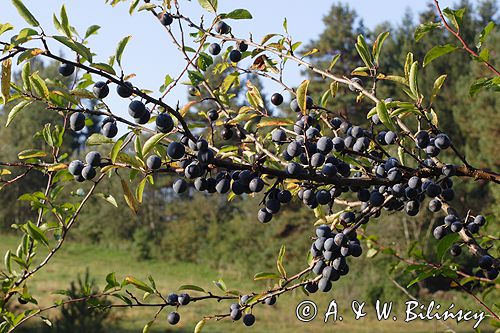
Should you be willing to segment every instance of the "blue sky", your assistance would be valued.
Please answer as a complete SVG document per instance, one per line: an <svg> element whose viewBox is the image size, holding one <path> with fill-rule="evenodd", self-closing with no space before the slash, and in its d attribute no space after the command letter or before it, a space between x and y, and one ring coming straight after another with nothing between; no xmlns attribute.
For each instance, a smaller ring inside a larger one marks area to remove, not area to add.
<svg viewBox="0 0 500 333"><path fill-rule="evenodd" d="M105 4L103 0L24 0L25 4L40 22L48 34L56 34L52 21L52 12L59 12L61 5L65 3L71 24L83 34L89 25L96 24L102 27L97 36L91 37L90 46L97 55L97 61L106 62L109 56L114 54L118 41L129 34L133 36L125 51L122 61L127 75L134 72L137 76L131 81L138 87L158 91L166 74L176 77L184 65L178 50L171 44L166 34L156 21L146 12L135 13L132 17L128 13L128 2L114 7ZM356 10L366 26L370 28L385 20L398 25L406 10L411 10L415 16L424 9L429 1L425 0L354 0L344 1L311 0L307 2L295 0L250 1L246 0L219 0L219 10L224 13L237 8L246 8L252 13L254 20L233 21L233 32L236 36L247 37L251 31L256 41L270 32L282 32L283 19L287 17L289 30L295 41L306 42L317 37L324 28L322 17L328 12L331 5L338 2L347 3ZM9 0L1 0L0 23L8 22L19 28L26 26ZM190 1L180 0L182 13L196 19L205 14L207 20L212 18L212 14L202 11L196 0ZM290 86L296 86L301 82L300 69L294 65L289 65L285 79ZM181 85L164 100L174 106L179 100L181 104L186 100L186 87ZM124 115L127 103L113 94L107 98L108 102L118 114ZM272 93L276 87L271 82L264 86L267 94ZM455 1L449 0L440 0L441 7L452 6ZM55 44L50 44L54 53L59 47Z"/></svg>

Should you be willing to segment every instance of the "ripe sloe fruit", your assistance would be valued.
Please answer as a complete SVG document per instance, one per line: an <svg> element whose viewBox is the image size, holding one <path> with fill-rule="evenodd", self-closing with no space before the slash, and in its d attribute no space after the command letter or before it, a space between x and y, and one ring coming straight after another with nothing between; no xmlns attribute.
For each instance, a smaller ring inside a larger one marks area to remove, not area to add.
<svg viewBox="0 0 500 333"><path fill-rule="evenodd" d="M99 152L95 151L88 152L85 158L86 163L94 167L100 166L101 160L101 156Z"/></svg>
<svg viewBox="0 0 500 333"><path fill-rule="evenodd" d="M219 54L221 51L221 46L217 43L213 43L209 46L208 50L210 54L214 55L214 56Z"/></svg>
<svg viewBox="0 0 500 333"><path fill-rule="evenodd" d="M141 101L135 100L129 104L128 111L129 115L134 118L141 118L147 111L144 104Z"/></svg>
<svg viewBox="0 0 500 333"><path fill-rule="evenodd" d="M150 169L155 170L160 168L161 166L161 159L159 156L155 155L150 155L152 156L149 156L146 162L147 167Z"/></svg>
<svg viewBox="0 0 500 333"><path fill-rule="evenodd" d="M86 119L83 113L78 112L74 112L70 117L70 127L74 132L82 130L85 126L85 119Z"/></svg>
<svg viewBox="0 0 500 333"><path fill-rule="evenodd" d="M99 99L104 99L109 93L109 87L106 82L100 81L98 82L96 82L93 88L93 92L95 96Z"/></svg>
<svg viewBox="0 0 500 333"><path fill-rule="evenodd" d="M283 100L283 96L279 93L274 93L271 97L271 103L274 105L278 106L282 104L284 99Z"/></svg>
<svg viewBox="0 0 500 333"><path fill-rule="evenodd" d="M155 121L156 125L156 129L160 132L164 133L168 133L172 131L174 127L174 122L170 115L169 115L165 113L162 113L157 116Z"/></svg>
<svg viewBox="0 0 500 333"><path fill-rule="evenodd" d="M75 71L75 67L73 64L67 63L62 63L59 68L58 70L61 75L65 77L71 76L74 72Z"/></svg>
<svg viewBox="0 0 500 333"><path fill-rule="evenodd" d="M221 34L225 34L229 33L231 29L229 25L223 21L219 21L214 27L217 33Z"/></svg>
<svg viewBox="0 0 500 333"><path fill-rule="evenodd" d="M180 321L180 317L179 313L175 312L171 312L170 314L169 312L167 319L170 325L175 325Z"/></svg>
<svg viewBox="0 0 500 333"><path fill-rule="evenodd" d="M103 123L102 129L101 131L103 135L109 138L112 138L116 136L118 131L118 130L117 126L115 122L108 122L104 124Z"/></svg>
<svg viewBox="0 0 500 333"><path fill-rule="evenodd" d="M173 189L175 193L182 193L186 191L187 189L187 184L185 180L181 178L179 178L175 180L172 186Z"/></svg>
<svg viewBox="0 0 500 333"><path fill-rule="evenodd" d="M243 317L243 323L247 326L252 326L255 322L255 316L253 314L249 313L250 314L245 314Z"/></svg>
<svg viewBox="0 0 500 333"><path fill-rule="evenodd" d="M162 13L158 14L158 18L160 19L161 24L165 26L169 26L173 22L173 18L170 14L165 12L166 13Z"/></svg>
<svg viewBox="0 0 500 333"><path fill-rule="evenodd" d="M90 180L94 178L96 175L96 170L90 165L86 165L81 171L81 173L82 177L86 180Z"/></svg>
<svg viewBox="0 0 500 333"><path fill-rule="evenodd" d="M82 161L78 160L75 160L71 162L70 163L68 166L68 171L74 176L82 175L81 174L82 170L84 167L84 165Z"/></svg>
<svg viewBox="0 0 500 333"><path fill-rule="evenodd" d="M241 52L237 50L232 50L229 55L229 59L233 62L235 62L235 63L240 61L242 56Z"/></svg>
<svg viewBox="0 0 500 333"><path fill-rule="evenodd" d="M167 150L167 154L171 159L176 160L180 159L184 156L185 152L185 147L181 144L177 142L172 142L168 145Z"/></svg>

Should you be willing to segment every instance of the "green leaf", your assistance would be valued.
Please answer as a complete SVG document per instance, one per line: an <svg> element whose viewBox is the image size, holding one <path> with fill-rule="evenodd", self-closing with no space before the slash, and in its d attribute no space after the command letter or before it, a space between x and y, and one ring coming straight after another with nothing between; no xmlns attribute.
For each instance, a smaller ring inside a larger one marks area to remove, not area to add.
<svg viewBox="0 0 500 333"><path fill-rule="evenodd" d="M300 85L297 90L297 100L299 107L302 111L303 114L305 115L307 107L306 108L307 102L307 94L308 86L310 81L308 80L304 80Z"/></svg>
<svg viewBox="0 0 500 333"><path fill-rule="evenodd" d="M6 125L4 126L8 127L14 119L18 112L19 112L24 108L32 103L32 101L27 100L23 100L14 106L11 110L8 115Z"/></svg>
<svg viewBox="0 0 500 333"><path fill-rule="evenodd" d="M490 21L487 25L481 32L479 36L476 46L479 50L482 46L487 37L496 25L495 24L495 23Z"/></svg>
<svg viewBox="0 0 500 333"><path fill-rule="evenodd" d="M275 273L269 272L261 272L256 274L255 274L253 279L256 281L258 280L273 279L277 279L281 278L281 276Z"/></svg>
<svg viewBox="0 0 500 333"><path fill-rule="evenodd" d="M339 53L335 55L330 63L329 68L328 66L328 71L331 71L337 62L341 55L340 53Z"/></svg>
<svg viewBox="0 0 500 333"><path fill-rule="evenodd" d="M110 154L110 158L112 163L115 163L116 159L121 148L123 143L124 143L125 139L128 135L128 133L120 137L115 143L112 149Z"/></svg>
<svg viewBox="0 0 500 333"><path fill-rule="evenodd" d="M108 291L108 290L119 286L121 285L117 282L114 271L113 273L109 273L106 277L107 286L105 287L104 292Z"/></svg>
<svg viewBox="0 0 500 333"><path fill-rule="evenodd" d="M21 16L26 22L32 26L37 27L39 26L39 23L31 13L25 6L21 0L12 0L13 5L14 5Z"/></svg>
<svg viewBox="0 0 500 333"><path fill-rule="evenodd" d="M136 190L136 197L139 204L142 203L144 189L147 181L147 177L144 177L140 182Z"/></svg>
<svg viewBox="0 0 500 333"><path fill-rule="evenodd" d="M206 320L204 319L200 320L196 325L194 331L194 333L201 333L204 326L205 326L206 322Z"/></svg>
<svg viewBox="0 0 500 333"><path fill-rule="evenodd" d="M225 77L219 89L221 94L226 94L233 85L239 85L239 73L237 72L233 72Z"/></svg>
<svg viewBox="0 0 500 333"><path fill-rule="evenodd" d="M26 226L27 232L30 237L48 247L49 245L48 240L46 236L40 228L30 221L26 224Z"/></svg>
<svg viewBox="0 0 500 333"><path fill-rule="evenodd" d="M103 71L113 75L116 75L116 71L113 68L113 67L105 63L95 63L90 65L92 67Z"/></svg>
<svg viewBox="0 0 500 333"><path fill-rule="evenodd" d="M114 143L114 141L110 138L98 133L95 133L88 137L86 144L91 146L92 145L98 145Z"/></svg>
<svg viewBox="0 0 500 333"><path fill-rule="evenodd" d="M106 201L112 205L116 208L118 208L118 205L115 198L112 195L108 194L100 193L96 193L95 196L101 198Z"/></svg>
<svg viewBox="0 0 500 333"><path fill-rule="evenodd" d="M394 124L392 119L390 117L389 113L385 104L385 102L381 101L379 102L378 102L376 107L377 113L378 116L380 120L386 127L392 131L396 131L396 128Z"/></svg>
<svg viewBox="0 0 500 333"><path fill-rule="evenodd" d="M6 268L9 273L12 273L11 262L12 253L11 250L8 250L5 255L4 258L4 264Z"/></svg>
<svg viewBox="0 0 500 333"><path fill-rule="evenodd" d="M428 23L423 23L419 25L416 29L414 33L414 38L417 42L424 36L429 32L441 26L441 23L427 22Z"/></svg>
<svg viewBox="0 0 500 333"><path fill-rule="evenodd" d="M435 99L445 80L447 76L446 74L439 76L435 81L433 87L433 88L430 99L430 103L432 104L432 103Z"/></svg>
<svg viewBox="0 0 500 333"><path fill-rule="evenodd" d="M66 46L81 56L90 63L92 63L92 54L88 48L82 44L78 42L72 40L64 36L53 36L53 38Z"/></svg>
<svg viewBox="0 0 500 333"><path fill-rule="evenodd" d="M115 58L119 65L121 66L121 60L123 52L127 44L132 37L133 36L126 36L119 42L117 48Z"/></svg>
<svg viewBox="0 0 500 333"><path fill-rule="evenodd" d="M141 281L131 276L127 276L122 284L123 285L132 285L139 289L147 292L152 294L153 292L154 294L154 290L148 286L148 285Z"/></svg>
<svg viewBox="0 0 500 333"><path fill-rule="evenodd" d="M419 99L419 92L417 80L418 62L416 61L411 65L410 69L408 82L409 80L409 86L411 91L415 97L415 99Z"/></svg>
<svg viewBox="0 0 500 333"><path fill-rule="evenodd" d="M43 157L47 156L47 153L41 150L35 149L26 149L28 150L24 150L18 153L18 158L21 159L25 159L34 158Z"/></svg>
<svg viewBox="0 0 500 333"><path fill-rule="evenodd" d="M201 72L188 70L188 76L193 86L197 86L198 85L205 80L205 77L200 73Z"/></svg>
<svg viewBox="0 0 500 333"><path fill-rule="evenodd" d="M445 17L449 19L458 31L459 30L461 25L465 9L463 8L457 10L453 10L449 8L446 8L442 11Z"/></svg>
<svg viewBox="0 0 500 333"><path fill-rule="evenodd" d="M165 137L169 134L167 133L157 133L150 137L144 144L142 148L142 155L145 156Z"/></svg>
<svg viewBox="0 0 500 333"><path fill-rule="evenodd" d="M227 289L227 287L225 283L222 279L217 280L219 281L213 281L214 285L220 289L225 292Z"/></svg>
<svg viewBox="0 0 500 333"><path fill-rule="evenodd" d="M380 53L382 48L383 44L388 36L389 36L389 32L387 31L378 35L373 45L372 52L373 58L375 63L378 64L379 60Z"/></svg>
<svg viewBox="0 0 500 333"><path fill-rule="evenodd" d="M142 333L149 333L150 329L154 322L154 320L152 320L148 322L143 328Z"/></svg>
<svg viewBox="0 0 500 333"><path fill-rule="evenodd" d="M31 74L30 79L30 83L37 95L48 100L50 95L50 93L46 84L44 80L43 80L36 72Z"/></svg>
<svg viewBox="0 0 500 333"><path fill-rule="evenodd" d="M458 47L454 45L450 44L445 44L447 45L439 45L435 46L430 50L427 53L424 58L423 67L424 65L424 67L437 58L448 53L455 51Z"/></svg>
<svg viewBox="0 0 500 333"><path fill-rule="evenodd" d="M30 63L28 60L23 66L21 72L21 76L23 83L23 88L25 91L29 91L31 90L31 86L30 82L29 77L31 74L31 68Z"/></svg>
<svg viewBox="0 0 500 333"><path fill-rule="evenodd" d="M11 30L14 29L14 25L13 27L10 23L6 23L4 24L0 24L0 35L1 35L6 32Z"/></svg>
<svg viewBox="0 0 500 333"><path fill-rule="evenodd" d="M355 47L362 60L365 64L368 67L372 69L373 65L370 52L363 36L362 35L358 35L357 40Z"/></svg>
<svg viewBox="0 0 500 333"><path fill-rule="evenodd" d="M286 271L283 264L284 254L285 256L286 250L285 245L282 245L279 252L277 262L277 268L279 272L281 275L281 277L286 278Z"/></svg>
<svg viewBox="0 0 500 333"><path fill-rule="evenodd" d="M234 10L229 13L225 14L221 14L220 16L222 19L226 18L238 20L243 19L251 19L253 18L251 14L248 10L244 9L237 9L235 10Z"/></svg>
<svg viewBox="0 0 500 333"><path fill-rule="evenodd" d="M203 71L206 71L209 66L213 64L213 58L207 54L203 52L202 51L199 55L197 62L198 68Z"/></svg>
<svg viewBox="0 0 500 333"><path fill-rule="evenodd" d="M442 260L446 252L459 238L459 237L458 233L451 233L442 238L439 242L437 248L437 257L439 261L443 261Z"/></svg>
<svg viewBox="0 0 500 333"><path fill-rule="evenodd" d="M140 2L140 0L133 0L130 5L129 9L129 13L131 16Z"/></svg>
<svg viewBox="0 0 500 333"><path fill-rule="evenodd" d="M61 27L67 37L71 38L71 28L70 28L68 16L66 10L64 3L61 8L60 14L61 16Z"/></svg>
<svg viewBox="0 0 500 333"><path fill-rule="evenodd" d="M491 88L495 91L500 91L500 79L499 77L495 77L493 78L482 78L475 81L471 86L469 90L469 95L472 97L476 95L481 89L486 88Z"/></svg>
<svg viewBox="0 0 500 333"><path fill-rule="evenodd" d="M408 288L414 284L423 280L429 277L434 275L434 271L433 270L429 270L421 273L407 285L407 289Z"/></svg>
<svg viewBox="0 0 500 333"><path fill-rule="evenodd" d="M85 34L85 38L83 39L86 39L91 36L95 34L97 34L98 31L101 27L98 25L91 25L87 30Z"/></svg>
<svg viewBox="0 0 500 333"><path fill-rule="evenodd" d="M218 4L218 1L216 0L198 0L199 4L206 10L213 13L216 13Z"/></svg>
<svg viewBox="0 0 500 333"><path fill-rule="evenodd" d="M177 289L180 290L188 290L195 291L204 292L206 291L202 288L196 285L182 285L182 286Z"/></svg>
<svg viewBox="0 0 500 333"><path fill-rule="evenodd" d="M11 76L12 60L13 59L9 58L2 62L1 79L1 92L3 99L5 105L8 101L10 97L10 88Z"/></svg>

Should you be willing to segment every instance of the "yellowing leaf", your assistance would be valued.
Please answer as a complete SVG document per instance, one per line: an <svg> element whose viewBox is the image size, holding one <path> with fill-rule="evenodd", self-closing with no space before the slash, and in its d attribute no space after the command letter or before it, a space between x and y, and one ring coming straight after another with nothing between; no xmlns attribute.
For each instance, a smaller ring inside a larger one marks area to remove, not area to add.
<svg viewBox="0 0 500 333"><path fill-rule="evenodd" d="M7 103L10 96L10 88L11 74L12 60L13 59L9 58L2 62L1 81L1 91L4 103L5 104Z"/></svg>

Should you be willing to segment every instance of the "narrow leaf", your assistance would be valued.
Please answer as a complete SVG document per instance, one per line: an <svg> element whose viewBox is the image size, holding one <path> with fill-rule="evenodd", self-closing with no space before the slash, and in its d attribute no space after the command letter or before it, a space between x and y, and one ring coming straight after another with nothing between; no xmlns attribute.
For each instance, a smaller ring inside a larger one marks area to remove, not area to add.
<svg viewBox="0 0 500 333"><path fill-rule="evenodd" d="M423 65L424 67L434 60L441 56L454 51L459 47L456 46L451 44L447 44L445 45L438 45L434 47L430 50L428 52L425 56L424 58Z"/></svg>
<svg viewBox="0 0 500 333"><path fill-rule="evenodd" d="M119 138L115 143L112 149L110 154L110 158L112 163L115 163L116 159L121 148L123 143L124 143L125 139L128 135L128 133Z"/></svg>
<svg viewBox="0 0 500 333"><path fill-rule="evenodd" d="M216 0L198 0L198 1L201 6L201 7L210 12L215 13L216 13L217 9L218 1Z"/></svg>
<svg viewBox="0 0 500 333"><path fill-rule="evenodd" d="M1 92L3 99L5 105L8 101L10 97L10 88L11 76L12 60L13 59L9 58L2 62L1 79Z"/></svg>
<svg viewBox="0 0 500 333"><path fill-rule="evenodd" d="M121 178L121 183L125 200L127 204L134 213L137 214L139 209L139 205L136 200L131 191L130 188L126 182L122 179Z"/></svg>
<svg viewBox="0 0 500 333"><path fill-rule="evenodd" d="M428 22L427 23L423 23L419 25L416 29L414 33L414 38L417 42L429 32L441 26L441 23Z"/></svg>
<svg viewBox="0 0 500 333"><path fill-rule="evenodd" d="M196 285L182 285L182 286L177 289L180 290L188 290L195 291L204 292L206 291L202 288Z"/></svg>
<svg viewBox="0 0 500 333"><path fill-rule="evenodd" d="M204 319L200 320L196 325L194 331L194 333L201 333L204 326L205 326L206 322L206 320Z"/></svg>
<svg viewBox="0 0 500 333"><path fill-rule="evenodd" d="M221 18L226 18L238 20L243 19L251 19L253 18L251 14L248 10L244 9L236 9L227 14L220 14Z"/></svg>
<svg viewBox="0 0 500 333"><path fill-rule="evenodd" d="M123 52L127 44L132 37L133 36L126 36L128 37L124 37L119 43L117 47L115 58L119 65L121 66L121 60Z"/></svg>
<svg viewBox="0 0 500 333"><path fill-rule="evenodd" d="M307 94L308 86L310 81L308 80L304 80L300 85L297 90L297 100L299 107L302 111L303 114L307 113L306 112L307 106Z"/></svg>
<svg viewBox="0 0 500 333"><path fill-rule="evenodd" d="M387 32L384 32L378 35L373 45L372 52L373 58L375 63L378 64L378 62L382 46L389 34L388 30Z"/></svg>
<svg viewBox="0 0 500 333"><path fill-rule="evenodd" d="M447 76L446 74L439 76L435 81L433 87L433 88L430 99L430 103L432 104L432 103L435 99L445 80Z"/></svg>
<svg viewBox="0 0 500 333"><path fill-rule="evenodd" d="M101 193L97 193L94 195L100 198L101 198L106 201L112 205L116 208L118 208L118 205L115 198L112 195L108 194Z"/></svg>
<svg viewBox="0 0 500 333"><path fill-rule="evenodd" d="M11 110L8 115L6 125L4 126L8 127L14 119L18 112L19 112L24 108L27 106L32 103L32 101L24 100L14 106Z"/></svg>
<svg viewBox="0 0 500 333"><path fill-rule="evenodd" d="M28 235L35 240L43 244L48 247L49 245L48 240L46 236L40 228L30 221L29 220L27 224L26 225Z"/></svg>
<svg viewBox="0 0 500 333"><path fill-rule="evenodd" d="M31 13L26 7L21 0L12 0L13 5L15 6L21 16L26 22L32 26L37 27L39 26L39 23Z"/></svg>
<svg viewBox="0 0 500 333"><path fill-rule="evenodd" d="M376 107L377 113L378 116L380 120L386 127L392 131L396 131L395 125L390 117L389 113L385 104L385 102L381 101L379 102L378 102Z"/></svg>

